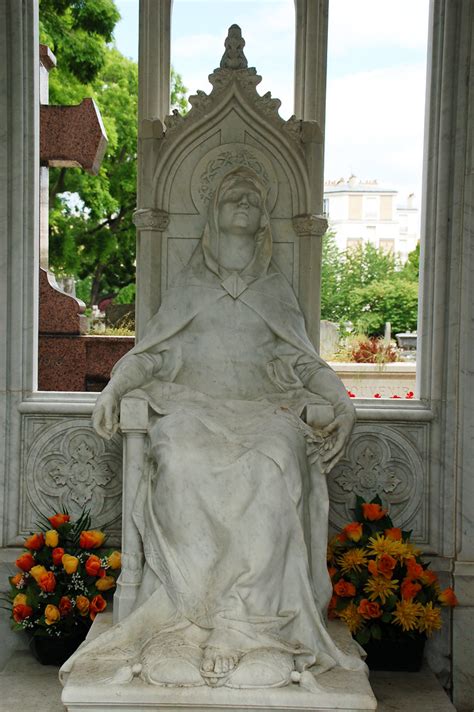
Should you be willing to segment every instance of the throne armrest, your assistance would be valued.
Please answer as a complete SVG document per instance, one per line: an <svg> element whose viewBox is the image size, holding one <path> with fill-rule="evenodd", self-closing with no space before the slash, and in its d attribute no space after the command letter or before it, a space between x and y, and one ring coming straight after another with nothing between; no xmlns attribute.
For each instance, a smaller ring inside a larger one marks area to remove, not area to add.
<svg viewBox="0 0 474 712"><path fill-rule="evenodd" d="M132 516L133 505L136 497L139 484L144 471L145 461L145 442L148 426L148 402L144 399L126 396L121 400L120 421L120 428L123 435L123 474L122 497L122 570L117 584L117 588L114 598L114 623L121 621L134 609L137 595L141 582L144 558L141 538Z"/></svg>

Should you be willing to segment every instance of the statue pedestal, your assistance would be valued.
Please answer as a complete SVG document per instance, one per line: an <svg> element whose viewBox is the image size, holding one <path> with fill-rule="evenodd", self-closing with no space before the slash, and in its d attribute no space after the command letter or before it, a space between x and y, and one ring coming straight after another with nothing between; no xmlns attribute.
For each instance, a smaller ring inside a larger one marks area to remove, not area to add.
<svg viewBox="0 0 474 712"><path fill-rule="evenodd" d="M148 710L152 712L173 712L177 709L195 712L249 712L267 710L274 712L328 712L333 709L348 712L368 712L376 709L377 703L366 675L362 672L357 672L336 668L314 678L319 690L313 692L294 684L283 687L250 690L246 689L212 688L207 686L187 688L154 686L146 684L138 678L127 684L105 684L100 681L101 670L97 669L97 680L89 668L82 670L79 662L67 678L61 699L68 712L101 712L108 711L133 712L137 710ZM330 621L330 634L341 649L354 651L354 643L344 624ZM106 631L112 624L111 614L98 615L87 639L94 637Z"/></svg>

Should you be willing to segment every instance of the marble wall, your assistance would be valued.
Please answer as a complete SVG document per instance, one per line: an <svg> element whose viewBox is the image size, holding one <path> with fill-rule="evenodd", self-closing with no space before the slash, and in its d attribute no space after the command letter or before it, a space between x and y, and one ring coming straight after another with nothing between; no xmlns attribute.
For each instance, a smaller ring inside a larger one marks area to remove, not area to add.
<svg viewBox="0 0 474 712"><path fill-rule="evenodd" d="M358 423L346 457L331 476L331 525L338 526L347 518L355 494L379 493L397 512L397 523L412 529L446 585L454 582L460 604L448 618L444 631L429 644L428 661L447 686L452 683L456 709L466 712L474 707L474 522L474 479L471 474L474 456L472 347L474 343L474 254L472 233L474 74L474 5L468 1L432 0L431 18L424 206L423 289L422 293L419 402L359 404ZM28 0L0 0L0 77L2 90L0 100L0 262L5 278L0 281L0 321L5 338L0 342L0 500L3 518L0 556L2 577L13 563L23 535L33 527L38 510L46 505L78 507L81 502L90 503L101 522L113 520L114 537L119 536L121 490L120 443L118 438L105 447L93 434L88 423L95 395L36 392L38 244L39 148L38 29L37 4ZM298 44L296 98L303 117L323 119L324 59L312 43ZM327 3L297 0L297 36L325 37ZM157 223L144 231L140 249L143 282L142 307L148 309L152 298L153 232ZM146 54L156 36L168 37L167 20L161 16L161 30L149 23L142 29L150 36L148 45L142 43L141 54ZM151 85L157 62L169 60L148 54L144 83ZM154 110L164 102L165 88L155 87L155 101L146 107L151 116L164 115ZM301 85L308 62L316 68L314 86ZM153 14L158 6L150 1L141 4ZM0 656L0 666L9 649L5 646ZM157 125L146 128L153 134Z"/></svg>

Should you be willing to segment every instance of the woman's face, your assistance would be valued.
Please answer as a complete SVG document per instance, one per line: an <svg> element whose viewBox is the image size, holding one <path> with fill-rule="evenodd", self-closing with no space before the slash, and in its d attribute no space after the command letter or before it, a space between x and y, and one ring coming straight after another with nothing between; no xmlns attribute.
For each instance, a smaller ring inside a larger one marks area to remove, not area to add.
<svg viewBox="0 0 474 712"><path fill-rule="evenodd" d="M220 198L218 206L218 223L219 229L225 232L241 234L254 236L258 229L260 228L262 211L261 206L261 197L251 182L243 180L237 182L225 191Z"/></svg>

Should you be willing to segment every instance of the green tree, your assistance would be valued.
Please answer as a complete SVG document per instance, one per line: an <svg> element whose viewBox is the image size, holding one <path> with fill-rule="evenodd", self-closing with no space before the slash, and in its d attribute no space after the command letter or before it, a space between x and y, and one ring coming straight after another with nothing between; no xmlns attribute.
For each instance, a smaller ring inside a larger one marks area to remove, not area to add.
<svg viewBox="0 0 474 712"><path fill-rule="evenodd" d="M54 104L78 104L86 95L94 98L101 112L108 138L107 151L98 175L92 176L79 169L51 169L50 177L50 267L58 276L72 275L76 278L78 295L89 304L98 303L100 296L114 293L134 282L135 266L135 229L132 222L132 215L136 205L136 161L138 76L136 63L120 54L116 49L107 45L119 15L112 0L65 2L61 0L40 0L41 41L51 44L59 65L50 74L50 102ZM186 90L179 75L172 70L172 106L183 112L187 109ZM90 53L87 69L79 62L84 32L94 26L95 44L89 45ZM79 54L74 61L72 47ZM66 28L65 40L61 28Z"/></svg>
<svg viewBox="0 0 474 712"><path fill-rule="evenodd" d="M111 42L114 28L121 16L113 0L40 0L39 6L40 14L40 35L42 43L47 44L61 62L61 71L69 73L80 82L86 84L94 80L105 63L106 57L107 43Z"/></svg>
<svg viewBox="0 0 474 712"><path fill-rule="evenodd" d="M392 253L386 253L369 243L346 251L340 251L337 246L334 233L329 231L323 238L322 270L321 279L321 318L341 323L349 321L353 323L357 331L371 335L383 334L385 321L390 321L394 331L411 330L416 329L418 284L418 274L415 268L416 256L412 254L412 262L403 267Z"/></svg>

